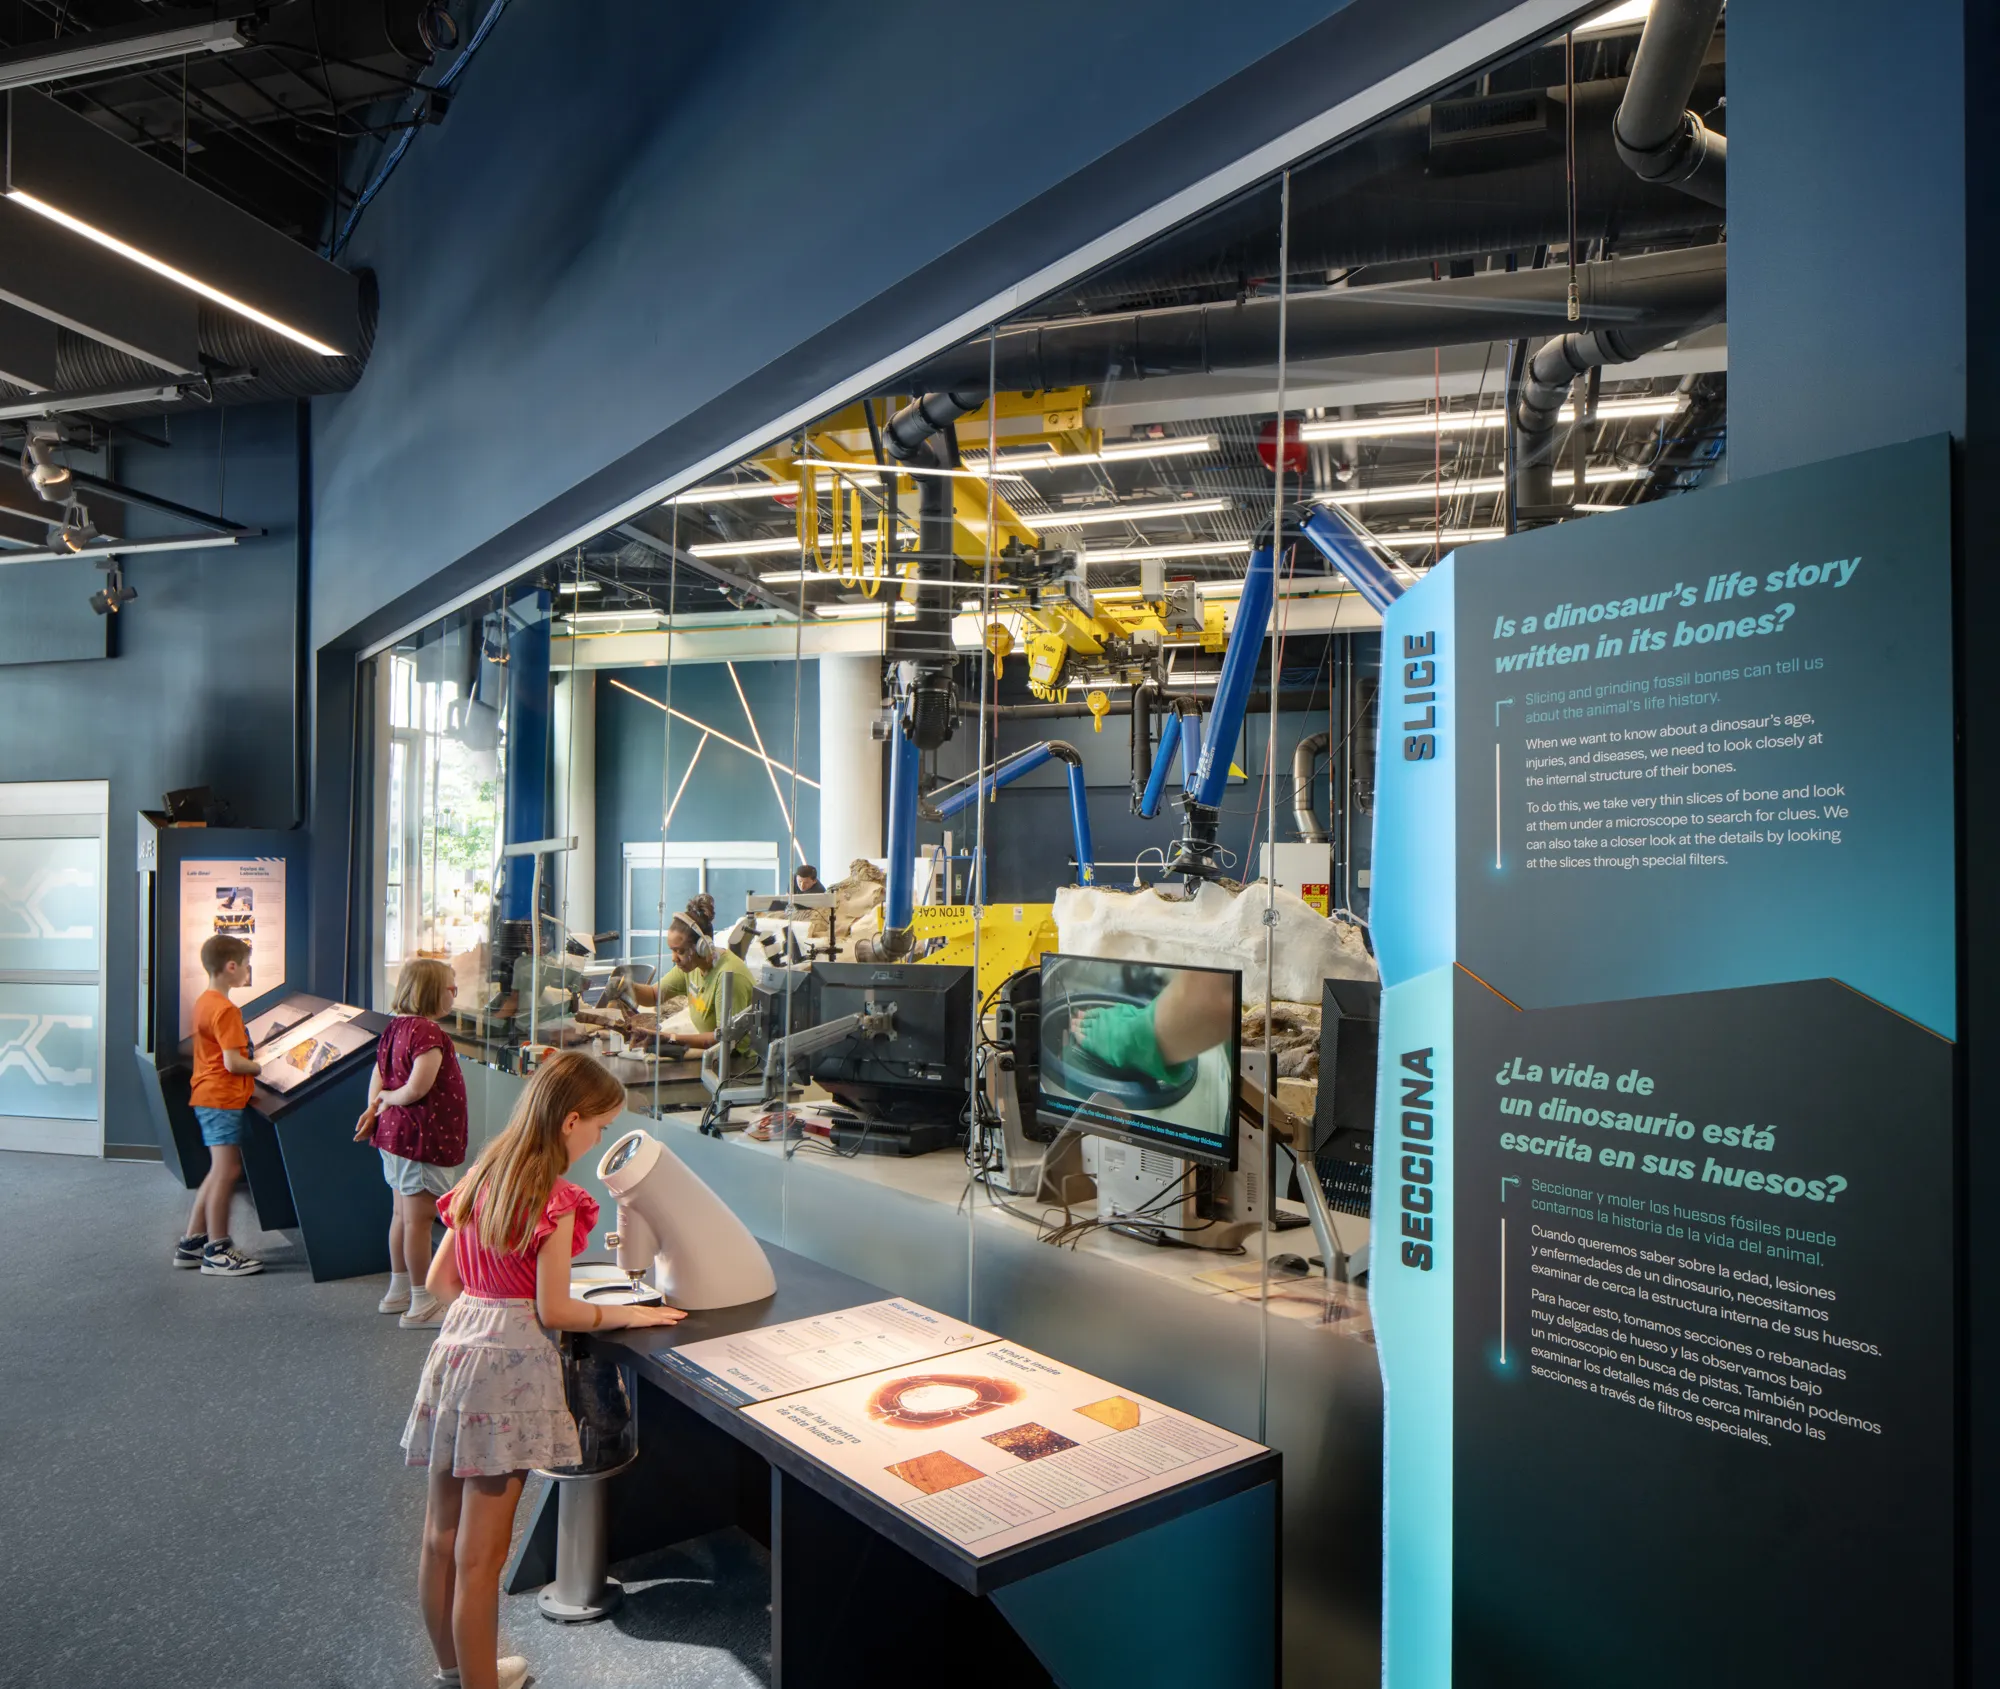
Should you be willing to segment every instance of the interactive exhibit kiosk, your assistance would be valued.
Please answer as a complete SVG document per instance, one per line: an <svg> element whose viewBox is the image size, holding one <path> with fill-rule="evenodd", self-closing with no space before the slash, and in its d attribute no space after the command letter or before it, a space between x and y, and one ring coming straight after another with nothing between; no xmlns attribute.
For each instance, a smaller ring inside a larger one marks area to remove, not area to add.
<svg viewBox="0 0 2000 1689"><path fill-rule="evenodd" d="M253 1125L243 1147L244 1177L260 1223L266 1230L298 1229L316 1281L385 1272L390 1198L373 1148L353 1141L352 1128L364 1105L383 1016L295 990L306 974L306 927L287 910L304 880L305 840L299 833L187 825L156 812L141 812L138 831L139 971L139 1072L166 1166L191 1190L205 1178L210 1160L189 1101L194 1003L206 986L199 958L201 944L219 932L240 937L251 945L252 983L239 995L253 1052L262 1065L252 1101Z"/></svg>
<svg viewBox="0 0 2000 1689"><path fill-rule="evenodd" d="M954 1682L1100 1689L1130 1681L1129 1648L1102 1620L1106 1603L1171 1586L1197 1560L1232 1568L1176 1618L1174 1656L1148 1669L1149 1680L1179 1686L1276 1682L1277 1456L1258 1444L780 1249L764 1250L729 1208L650 1133L633 1129L609 1146L596 1170L617 1201L614 1266L580 1292L588 1300L668 1299L691 1312L680 1326L568 1340L570 1398L579 1415L584 1464L554 1473L506 1576L510 1592L539 1587L543 1614L569 1623L603 1617L620 1599L606 1564L736 1524L772 1551L774 1679L786 1689L857 1686L951 1663Z"/></svg>

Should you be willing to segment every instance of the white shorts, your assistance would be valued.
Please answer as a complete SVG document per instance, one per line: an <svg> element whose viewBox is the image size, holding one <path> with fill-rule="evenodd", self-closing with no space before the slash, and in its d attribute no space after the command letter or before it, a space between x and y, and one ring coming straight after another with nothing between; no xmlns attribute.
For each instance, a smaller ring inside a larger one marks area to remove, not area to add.
<svg viewBox="0 0 2000 1689"><path fill-rule="evenodd" d="M460 1169L443 1167L402 1157L387 1151L380 1151L384 1177L391 1190L400 1195L413 1196L427 1192L434 1196L442 1196L451 1190L457 1181Z"/></svg>

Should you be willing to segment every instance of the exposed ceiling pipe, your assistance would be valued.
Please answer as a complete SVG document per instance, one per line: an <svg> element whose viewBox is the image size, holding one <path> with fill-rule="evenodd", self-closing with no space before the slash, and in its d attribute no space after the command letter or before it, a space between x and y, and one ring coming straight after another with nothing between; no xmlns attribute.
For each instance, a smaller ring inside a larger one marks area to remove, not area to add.
<svg viewBox="0 0 2000 1689"><path fill-rule="evenodd" d="M1723 0L1653 0L1623 99L1612 122L1613 138L1620 156L1634 173L1648 182L1669 185L1718 207L1725 204L1726 142L1686 106L1723 8Z"/></svg>
<svg viewBox="0 0 2000 1689"><path fill-rule="evenodd" d="M905 624L890 623L890 654L913 661L916 670L908 687L910 736L920 750L934 750L950 736L956 701L949 682L953 650L951 634L952 608L947 584L954 551L954 480L944 476L924 476L920 490L919 539L915 619ZM882 447L891 460L923 467L954 468L958 462L953 424L986 402L984 383L966 382L925 394L895 413L882 430Z"/></svg>
<svg viewBox="0 0 2000 1689"><path fill-rule="evenodd" d="M1564 243L1568 236L1569 175L1559 92L1528 91L1441 102L1378 126L1293 178L1290 253L1294 307L1303 288L1343 269L1417 260L1446 260ZM1645 244L1683 243L1721 222L1719 214L1667 185L1644 181L1627 168L1614 144L1611 122L1626 85L1622 77L1578 84L1574 169L1578 239L1632 250ZM1234 294L1251 278L1271 276L1278 260L1274 192L1243 196L1200 221L1200 261L1191 267L1183 244L1141 251L1061 291L1063 309L1101 312L1203 289ZM1696 101L1710 103L1723 92L1720 69L1711 65L1700 79ZM1516 126L1523 112L1534 114L1532 128Z"/></svg>
<svg viewBox="0 0 2000 1689"><path fill-rule="evenodd" d="M1278 299L1260 299L1018 325L942 353L901 377L901 391L982 389L990 367L1000 391L1030 391L1267 365L1277 353ZM1297 295L1289 300L1287 355L1292 362L1539 336L1567 323L1567 269L1553 267ZM1576 330L1688 329L1720 314L1726 295L1726 253L1720 244L1583 264L1577 270L1580 307Z"/></svg>
<svg viewBox="0 0 2000 1689"><path fill-rule="evenodd" d="M1515 433L1514 469L1516 507L1524 510L1553 504L1552 457L1558 414L1577 378L1593 368L1634 361L1690 331L1686 328L1641 328L1632 330L1608 329L1561 336L1545 342L1528 361L1511 423Z"/></svg>
<svg viewBox="0 0 2000 1689"><path fill-rule="evenodd" d="M1313 807L1312 797L1314 770L1318 757L1331 745L1331 734L1324 729L1300 739L1295 748L1292 765L1293 803L1295 821L1302 841L1309 843L1327 843L1328 835Z"/></svg>

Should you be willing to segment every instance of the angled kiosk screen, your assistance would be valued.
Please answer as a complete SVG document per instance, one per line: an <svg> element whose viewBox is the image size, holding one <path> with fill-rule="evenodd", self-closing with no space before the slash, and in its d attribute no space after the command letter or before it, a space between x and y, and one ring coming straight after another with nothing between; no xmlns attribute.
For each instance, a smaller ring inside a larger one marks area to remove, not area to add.
<svg viewBox="0 0 2000 1689"><path fill-rule="evenodd" d="M379 1034L376 1025L359 1024L363 1011L352 1005L326 1004L314 998L289 998L246 1024L254 1055L261 1065L258 1083L270 1090L284 1095L349 1055L373 1046Z"/></svg>
<svg viewBox="0 0 2000 1689"><path fill-rule="evenodd" d="M1234 1107L1240 1035L1241 976L1235 971L1047 954L1042 959L1039 1121L1142 1146L1161 1148L1189 1160L1225 1168L1235 1167Z"/></svg>

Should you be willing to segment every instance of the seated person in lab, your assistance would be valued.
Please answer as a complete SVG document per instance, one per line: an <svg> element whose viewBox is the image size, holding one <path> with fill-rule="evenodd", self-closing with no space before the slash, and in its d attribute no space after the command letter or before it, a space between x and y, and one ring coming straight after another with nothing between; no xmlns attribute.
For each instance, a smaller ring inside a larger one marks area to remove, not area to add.
<svg viewBox="0 0 2000 1689"><path fill-rule="evenodd" d="M696 1030L679 1035L678 1044L690 1049L707 1049L717 1042L719 980L729 976L732 1015L751 1005L755 981L745 963L714 939L714 902L705 894L699 894L670 919L667 941L675 966L652 985L632 983L614 975L612 995L622 985L638 1007L656 1007L663 999L686 994L689 1016ZM737 1045L738 1054L751 1053L747 1038Z"/></svg>
<svg viewBox="0 0 2000 1689"><path fill-rule="evenodd" d="M800 865L795 871L792 880L792 892L808 894L823 892L826 888L821 884L815 865L808 863Z"/></svg>
<svg viewBox="0 0 2000 1689"><path fill-rule="evenodd" d="M1229 1039L1235 992L1228 973L1177 972L1150 1005L1118 1004L1081 1011L1074 1034L1081 1047L1106 1067L1165 1082L1171 1070Z"/></svg>

